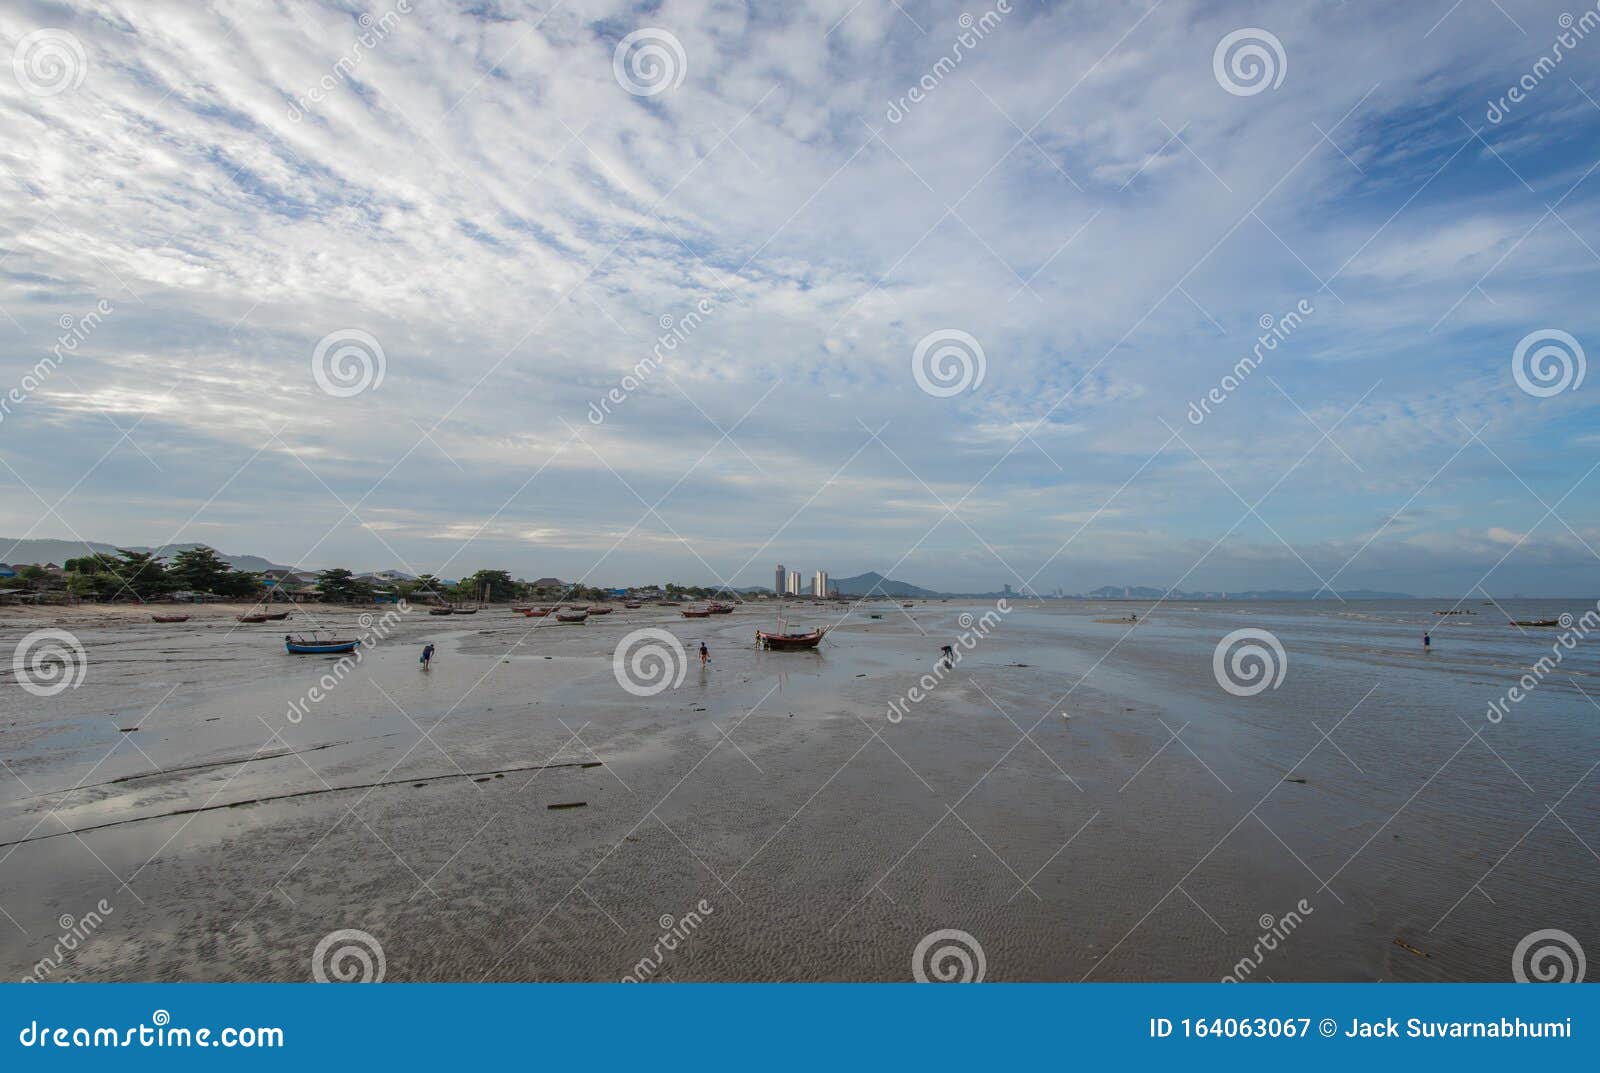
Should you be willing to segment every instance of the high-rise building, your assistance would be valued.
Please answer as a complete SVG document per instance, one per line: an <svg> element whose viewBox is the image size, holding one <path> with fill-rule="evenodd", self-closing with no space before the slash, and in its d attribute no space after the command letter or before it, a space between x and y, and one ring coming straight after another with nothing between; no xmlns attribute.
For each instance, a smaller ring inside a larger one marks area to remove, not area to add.
<svg viewBox="0 0 1600 1073"><path fill-rule="evenodd" d="M813 596L819 598L825 598L829 595L828 590L829 576L826 571L819 570L814 573L812 592Z"/></svg>
<svg viewBox="0 0 1600 1073"><path fill-rule="evenodd" d="M777 564L775 572L774 586L773 590L775 594L781 595L786 591L787 575L786 569L783 564Z"/></svg>
<svg viewBox="0 0 1600 1073"><path fill-rule="evenodd" d="M791 570L787 572L786 579L785 592L790 595L800 596L802 592L802 582L800 572Z"/></svg>

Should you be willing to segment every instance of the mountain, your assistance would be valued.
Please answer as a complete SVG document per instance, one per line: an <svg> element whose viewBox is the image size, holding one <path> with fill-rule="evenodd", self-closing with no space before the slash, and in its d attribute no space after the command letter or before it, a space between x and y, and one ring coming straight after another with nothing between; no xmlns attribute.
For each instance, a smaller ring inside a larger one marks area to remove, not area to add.
<svg viewBox="0 0 1600 1073"><path fill-rule="evenodd" d="M1354 599L1365 600L1388 599L1417 599L1411 594L1360 589L1342 591L1336 594L1329 590L1257 590L1219 592L1189 592L1175 591L1169 594L1163 589L1141 586L1104 586L1083 594L1084 599L1159 599L1163 597L1178 600L1262 600L1281 601Z"/></svg>
<svg viewBox="0 0 1600 1073"><path fill-rule="evenodd" d="M871 571L854 577L831 579L830 584L843 596L857 596L873 594L898 597L935 598L941 594L906 583L892 580L876 572Z"/></svg>
<svg viewBox="0 0 1600 1073"><path fill-rule="evenodd" d="M96 553L116 554L119 546L95 542L79 542L50 539L36 539L14 540L0 537L0 552L7 556L4 561L11 564L26 563L51 563L61 564L66 560ZM232 555L219 551L217 555L238 570L252 572L287 568L255 555ZM168 557L180 551L202 546L196 543L167 544L158 549L146 546L126 545L127 550L142 552L155 552Z"/></svg>

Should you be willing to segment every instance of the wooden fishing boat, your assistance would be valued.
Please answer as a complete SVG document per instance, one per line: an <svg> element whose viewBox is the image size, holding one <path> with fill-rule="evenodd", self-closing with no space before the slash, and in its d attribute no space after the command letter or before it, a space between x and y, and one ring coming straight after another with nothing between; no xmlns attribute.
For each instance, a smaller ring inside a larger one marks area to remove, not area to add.
<svg viewBox="0 0 1600 1073"><path fill-rule="evenodd" d="M286 620L290 615L289 611L273 613L266 613L264 617L266 621L279 621Z"/></svg>
<svg viewBox="0 0 1600 1073"><path fill-rule="evenodd" d="M675 601L667 600L656 601L657 606L672 607L678 606Z"/></svg>
<svg viewBox="0 0 1600 1073"><path fill-rule="evenodd" d="M453 608L447 606L430 608L428 614L435 616L447 616L455 613Z"/></svg>
<svg viewBox="0 0 1600 1073"><path fill-rule="evenodd" d="M707 607L711 614L729 614L733 612L734 606L730 604L714 603Z"/></svg>
<svg viewBox="0 0 1600 1073"><path fill-rule="evenodd" d="M682 608L680 614L686 618L709 618L712 612L708 609Z"/></svg>
<svg viewBox="0 0 1600 1073"><path fill-rule="evenodd" d="M639 609L643 606L641 602L637 601L628 601L623 604L626 609Z"/></svg>
<svg viewBox="0 0 1600 1073"><path fill-rule="evenodd" d="M154 622L161 623L181 623L186 621L191 617L188 615L167 615L153 614L151 617Z"/></svg>
<svg viewBox="0 0 1600 1073"><path fill-rule="evenodd" d="M289 654L320 655L345 654L353 651L361 643L359 639L340 640L297 637L285 635L285 648Z"/></svg>
<svg viewBox="0 0 1600 1073"><path fill-rule="evenodd" d="M241 623L261 623L269 620L269 616L264 614L246 614L237 617L237 621Z"/></svg>
<svg viewBox="0 0 1600 1073"><path fill-rule="evenodd" d="M523 612L525 616L532 618L541 618L549 616L555 609L551 607L539 607L529 609Z"/></svg>
<svg viewBox="0 0 1600 1073"><path fill-rule="evenodd" d="M517 613L526 614L533 609L531 606L523 606L513 605L510 609L512 612Z"/></svg>
<svg viewBox="0 0 1600 1073"><path fill-rule="evenodd" d="M564 605L566 610L574 612L588 612L590 609L590 605L569 604Z"/></svg>
<svg viewBox="0 0 1600 1073"><path fill-rule="evenodd" d="M868 616L872 619L882 619L882 613L872 613Z"/></svg>
<svg viewBox="0 0 1600 1073"><path fill-rule="evenodd" d="M828 627L820 627L812 631L803 633L772 633L756 630L757 646L773 650L796 650L813 649L817 647L828 631Z"/></svg>
<svg viewBox="0 0 1600 1073"><path fill-rule="evenodd" d="M452 609L452 613L458 615L469 615L478 613L478 608L458 608Z"/></svg>
<svg viewBox="0 0 1600 1073"><path fill-rule="evenodd" d="M592 607L587 611L591 615L603 615L610 614L614 608L606 607Z"/></svg>
<svg viewBox="0 0 1600 1073"><path fill-rule="evenodd" d="M581 623L585 622L588 616L588 611L577 612L570 611L566 612L559 612L554 615L557 622L566 623Z"/></svg>
<svg viewBox="0 0 1600 1073"><path fill-rule="evenodd" d="M1508 623L1513 626L1522 627L1556 627L1561 625L1560 619L1541 619L1537 620L1512 620Z"/></svg>
<svg viewBox="0 0 1600 1073"><path fill-rule="evenodd" d="M1449 610L1435 610L1433 613L1437 616L1466 615L1475 615L1478 613L1469 609L1453 609Z"/></svg>

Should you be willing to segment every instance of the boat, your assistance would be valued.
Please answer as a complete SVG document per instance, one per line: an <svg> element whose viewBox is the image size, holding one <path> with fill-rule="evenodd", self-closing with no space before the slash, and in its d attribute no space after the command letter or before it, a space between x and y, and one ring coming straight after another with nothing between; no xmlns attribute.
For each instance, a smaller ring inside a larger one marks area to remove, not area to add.
<svg viewBox="0 0 1600 1073"><path fill-rule="evenodd" d="M523 612L525 616L532 618L542 618L548 616L557 609L550 607L539 607L537 608L531 608Z"/></svg>
<svg viewBox="0 0 1600 1073"><path fill-rule="evenodd" d="M604 615L612 613L613 608L607 607L594 607L589 609L588 613L591 615Z"/></svg>
<svg viewBox="0 0 1600 1073"><path fill-rule="evenodd" d="M343 654L351 652L361 643L359 639L339 640L324 640L316 638L306 638L285 635L285 650L290 654L321 655Z"/></svg>
<svg viewBox="0 0 1600 1073"><path fill-rule="evenodd" d="M246 614L237 617L237 621L241 623L261 623L269 620L269 616L264 614Z"/></svg>
<svg viewBox="0 0 1600 1073"><path fill-rule="evenodd" d="M452 613L458 615L467 615L476 614L480 608L462 608L458 607L452 609Z"/></svg>
<svg viewBox="0 0 1600 1073"><path fill-rule="evenodd" d="M734 610L734 606L730 604L716 603L711 603L707 609L712 614L731 614Z"/></svg>
<svg viewBox="0 0 1600 1073"><path fill-rule="evenodd" d="M680 614L686 618L709 618L712 613L710 609L682 608Z"/></svg>
<svg viewBox="0 0 1600 1073"><path fill-rule="evenodd" d="M626 601L623 606L627 609L639 609L643 606L641 602L637 601Z"/></svg>
<svg viewBox="0 0 1600 1073"><path fill-rule="evenodd" d="M1475 615L1478 613L1469 609L1453 609L1449 610L1435 610L1433 613L1437 616L1464 615Z"/></svg>
<svg viewBox="0 0 1600 1073"><path fill-rule="evenodd" d="M566 610L574 612L588 612L590 609L589 605L568 604L563 606L565 606Z"/></svg>
<svg viewBox="0 0 1600 1073"><path fill-rule="evenodd" d="M1556 627L1561 625L1560 619L1540 619L1538 620L1510 620L1508 624L1518 627Z"/></svg>
<svg viewBox="0 0 1600 1073"><path fill-rule="evenodd" d="M187 621L190 617L189 615L166 615L152 614L152 621L159 623L179 623Z"/></svg>
<svg viewBox="0 0 1600 1073"><path fill-rule="evenodd" d="M904 608L910 608L914 607L914 604L910 602L905 602L900 605Z"/></svg>
<svg viewBox="0 0 1600 1073"><path fill-rule="evenodd" d="M828 627L820 627L812 631L804 633L773 633L757 630L756 635L758 647L776 650L794 650L815 649L828 631Z"/></svg>
<svg viewBox="0 0 1600 1073"><path fill-rule="evenodd" d="M517 613L526 614L533 609L531 606L523 606L513 605L510 609L512 612Z"/></svg>
<svg viewBox="0 0 1600 1073"><path fill-rule="evenodd" d="M662 600L657 602L657 606L672 607L678 606L677 605L676 601Z"/></svg>
<svg viewBox="0 0 1600 1073"><path fill-rule="evenodd" d="M563 623L581 623L585 622L588 616L588 611L569 611L567 612L559 612L555 614L556 621Z"/></svg>
<svg viewBox="0 0 1600 1073"><path fill-rule="evenodd" d="M882 619L882 613L872 613L868 616L872 619Z"/></svg>
<svg viewBox="0 0 1600 1073"><path fill-rule="evenodd" d="M454 613L454 609L448 606L430 608L428 614L435 616L447 616Z"/></svg>

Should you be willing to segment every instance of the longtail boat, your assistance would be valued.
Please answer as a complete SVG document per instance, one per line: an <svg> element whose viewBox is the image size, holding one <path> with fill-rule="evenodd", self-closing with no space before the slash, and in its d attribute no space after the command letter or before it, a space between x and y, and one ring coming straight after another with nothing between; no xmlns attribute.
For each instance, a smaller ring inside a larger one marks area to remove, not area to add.
<svg viewBox="0 0 1600 1073"><path fill-rule="evenodd" d="M361 643L359 639L339 640L323 640L314 638L295 637L291 635L285 635L285 650L290 654L317 655L343 654L351 652Z"/></svg>
<svg viewBox="0 0 1600 1073"><path fill-rule="evenodd" d="M1519 627L1556 627L1561 625L1560 619L1538 619L1536 620L1510 620L1508 624Z"/></svg>
<svg viewBox="0 0 1600 1073"><path fill-rule="evenodd" d="M190 615L164 615L152 614L152 621L159 623L179 623L187 621Z"/></svg>
<svg viewBox="0 0 1600 1073"><path fill-rule="evenodd" d="M588 618L588 611L570 611L568 612L559 612L555 614L556 621L563 623L583 623Z"/></svg>
<svg viewBox="0 0 1600 1073"><path fill-rule="evenodd" d="M775 650L799 650L816 648L828 631L828 627L820 627L808 633L773 633L757 630L756 635L758 646Z"/></svg>
<svg viewBox="0 0 1600 1073"><path fill-rule="evenodd" d="M707 609L712 614L729 614L733 612L734 606L730 604L716 603L711 603Z"/></svg>
<svg viewBox="0 0 1600 1073"><path fill-rule="evenodd" d="M262 614L246 614L237 617L237 621L241 623L260 623L268 621L269 616Z"/></svg>
<svg viewBox="0 0 1600 1073"><path fill-rule="evenodd" d="M712 612L708 609L683 608L680 612L683 617L688 618L709 618Z"/></svg>
<svg viewBox="0 0 1600 1073"><path fill-rule="evenodd" d="M608 607L592 607L587 611L591 615L603 615L610 614L614 608Z"/></svg>
<svg viewBox="0 0 1600 1073"><path fill-rule="evenodd" d="M626 609L639 609L643 606L641 602L637 601L628 601L623 604Z"/></svg>
<svg viewBox="0 0 1600 1073"><path fill-rule="evenodd" d="M455 613L453 608L446 606L430 608L428 614L435 616L446 616Z"/></svg>

